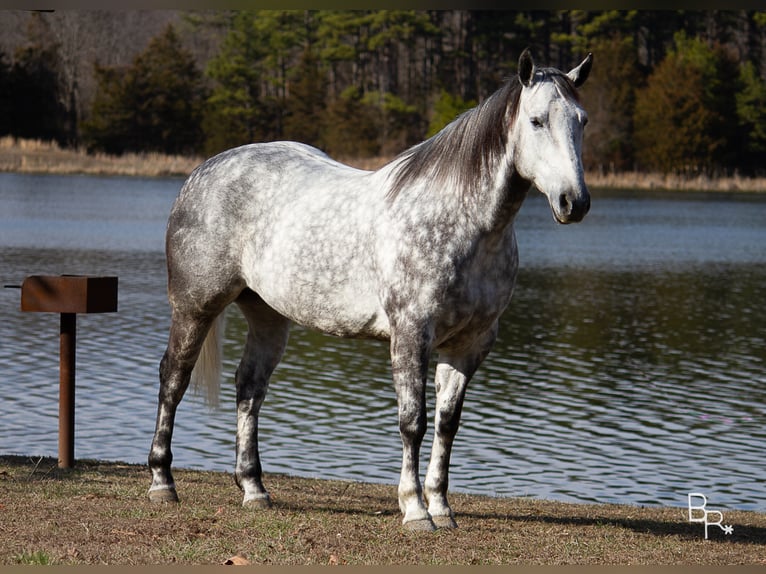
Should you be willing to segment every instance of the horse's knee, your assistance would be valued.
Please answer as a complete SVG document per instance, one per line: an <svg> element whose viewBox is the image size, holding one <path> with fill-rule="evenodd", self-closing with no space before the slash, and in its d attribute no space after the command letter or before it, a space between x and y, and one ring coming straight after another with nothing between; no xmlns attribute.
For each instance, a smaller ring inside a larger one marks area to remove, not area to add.
<svg viewBox="0 0 766 574"><path fill-rule="evenodd" d="M447 437L452 440L457 433L460 422L460 414L450 410L441 410L436 418L435 432L443 437Z"/></svg>
<svg viewBox="0 0 766 574"><path fill-rule="evenodd" d="M411 441L419 443L422 442L427 426L426 416L424 408L400 408L399 417L399 428L402 438Z"/></svg>

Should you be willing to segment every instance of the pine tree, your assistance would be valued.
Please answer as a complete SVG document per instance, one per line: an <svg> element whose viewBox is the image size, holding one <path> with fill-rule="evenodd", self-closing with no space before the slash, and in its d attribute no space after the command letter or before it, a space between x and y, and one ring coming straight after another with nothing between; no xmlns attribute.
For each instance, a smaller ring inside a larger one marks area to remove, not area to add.
<svg viewBox="0 0 766 574"><path fill-rule="evenodd" d="M736 122L731 122L738 85L725 54L720 50L713 50L698 38L689 38L683 30L675 35L675 46L650 76L646 88L638 92L635 115L635 137L637 158L643 168L691 175L701 173L713 174L731 165Z"/></svg>
<svg viewBox="0 0 766 574"><path fill-rule="evenodd" d="M201 118L205 92L201 74L192 57L182 46L173 26L169 25L162 34L151 41L145 51L136 56L131 66L125 68L96 66L95 72L99 87L93 106L92 116L82 127L89 149L100 149L112 153L122 153L126 151L155 151L174 154L197 152L202 144Z"/></svg>
<svg viewBox="0 0 766 574"><path fill-rule="evenodd" d="M740 77L742 89L736 96L737 115L741 135L740 140L742 155L738 164L748 173L758 172L763 173L766 168L764 164L764 157L766 157L766 82L757 73L755 66L752 62L747 62L740 67Z"/></svg>
<svg viewBox="0 0 766 574"><path fill-rule="evenodd" d="M326 147L323 135L323 120L326 108L326 85L325 76L317 58L312 49L307 47L303 52L299 65L290 72L290 93L286 105L287 113L284 124L284 132L285 138L310 144L322 148Z"/></svg>

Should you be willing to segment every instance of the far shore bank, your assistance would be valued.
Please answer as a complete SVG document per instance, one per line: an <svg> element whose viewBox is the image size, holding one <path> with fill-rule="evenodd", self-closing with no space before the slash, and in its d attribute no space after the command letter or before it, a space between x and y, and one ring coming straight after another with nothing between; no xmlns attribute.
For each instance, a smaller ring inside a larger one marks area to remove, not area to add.
<svg viewBox="0 0 766 574"><path fill-rule="evenodd" d="M116 156L99 153L89 154L84 151L61 148L55 143L36 140L23 140L3 136L0 140L0 172L69 175L104 175L147 177L185 177L206 158L199 156L195 157L147 153L140 154L132 153ZM629 172L587 172L586 179L588 186L594 189L715 191L716 192L766 192L766 178L751 178L739 176L713 178L706 176L685 177L672 174ZM361 169L375 170L390 161L393 157L353 158L342 157L337 160Z"/></svg>

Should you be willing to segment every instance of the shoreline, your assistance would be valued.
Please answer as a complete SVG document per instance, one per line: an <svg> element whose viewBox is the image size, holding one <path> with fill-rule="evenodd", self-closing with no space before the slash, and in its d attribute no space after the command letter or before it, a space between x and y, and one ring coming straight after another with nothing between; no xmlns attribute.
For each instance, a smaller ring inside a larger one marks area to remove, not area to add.
<svg viewBox="0 0 766 574"><path fill-rule="evenodd" d="M263 478L274 502L272 509L256 511L241 508L241 495L230 472L173 469L181 500L180 504L150 503L145 495L151 478L146 465L84 459L77 460L73 469L58 469L56 458L0 455L0 473L3 545L0 551L0 564L125 564L228 564L232 560L251 565L357 565L514 564L699 565L766 564L766 513L719 508L712 499L709 506L723 512L723 523L734 527L729 536L714 526L705 541L703 524L689 522L686 508L555 502L541 499L497 497L456 493L450 494L459 528L428 533L403 531L394 485L308 478L266 473Z"/></svg>
<svg viewBox="0 0 766 574"><path fill-rule="evenodd" d="M60 148L56 143L34 140L20 140L7 136L0 138L0 172L31 174L124 176L147 177L185 177L206 158L199 156L175 156L156 153L128 154L113 156L101 153L91 154L81 151ZM715 178L700 176L688 178L670 174L629 172L609 173L587 172L585 178L589 187L597 189L737 192L766 193L766 178L749 178L738 176ZM336 158L341 161L359 169L374 170L389 162L393 157L376 157L372 158Z"/></svg>

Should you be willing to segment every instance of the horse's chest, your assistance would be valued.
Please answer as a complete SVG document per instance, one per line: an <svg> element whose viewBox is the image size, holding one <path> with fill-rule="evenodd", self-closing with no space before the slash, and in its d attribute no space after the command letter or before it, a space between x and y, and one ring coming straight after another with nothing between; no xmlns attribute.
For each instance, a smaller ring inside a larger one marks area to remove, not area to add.
<svg viewBox="0 0 766 574"><path fill-rule="evenodd" d="M406 321L427 321L433 325L437 339L443 341L472 336L491 327L508 304L514 285L518 263L517 250L513 230L509 228L501 235L476 239L472 241L446 240L440 242L438 236L431 235L418 241L411 239L399 250L397 260L392 263L393 275L389 284L389 297L384 304L390 317L397 323L400 318Z"/></svg>
<svg viewBox="0 0 766 574"><path fill-rule="evenodd" d="M514 287L517 268L517 254L515 242L496 252L481 252L456 267L454 275L446 285L439 308L438 324L445 332L457 332L463 330L473 332L484 330L492 325L508 304Z"/></svg>

